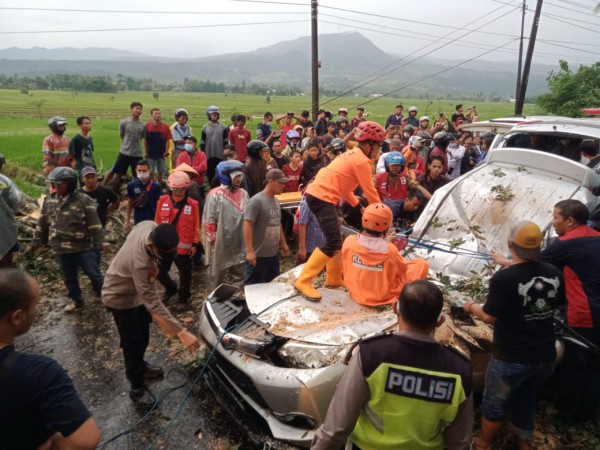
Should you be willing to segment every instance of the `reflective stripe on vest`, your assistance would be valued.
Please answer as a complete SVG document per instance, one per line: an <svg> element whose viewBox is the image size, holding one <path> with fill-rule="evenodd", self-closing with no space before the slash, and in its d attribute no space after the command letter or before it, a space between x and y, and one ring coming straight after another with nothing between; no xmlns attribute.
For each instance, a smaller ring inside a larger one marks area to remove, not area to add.
<svg viewBox="0 0 600 450"><path fill-rule="evenodd" d="M444 429L455 420L459 405L467 399L460 375L456 374L424 370L417 368L386 363L382 363L366 380L372 397L362 410L350 439L363 450L395 450L399 449L422 450L442 449L444 445L443 436Z"/></svg>

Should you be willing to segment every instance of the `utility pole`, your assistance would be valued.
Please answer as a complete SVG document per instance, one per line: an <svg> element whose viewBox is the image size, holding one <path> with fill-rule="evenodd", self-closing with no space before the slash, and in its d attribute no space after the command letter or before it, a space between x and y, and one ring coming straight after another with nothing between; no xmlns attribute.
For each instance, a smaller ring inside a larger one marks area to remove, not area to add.
<svg viewBox="0 0 600 450"><path fill-rule="evenodd" d="M521 29L519 50L518 69L516 84L515 101L515 110L516 108L516 99L518 99L521 85L522 67L523 46L524 36L524 31L526 8L526 2L527 1L523 0L522 7L522 14Z"/></svg>
<svg viewBox="0 0 600 450"><path fill-rule="evenodd" d="M525 63L523 70L523 74L517 99L516 98L515 115L522 115L523 107L528 83L529 75L538 28L543 0L537 0L537 3L534 18L530 35L528 48Z"/></svg>
<svg viewBox="0 0 600 450"><path fill-rule="evenodd" d="M318 58L318 32L317 9L318 4L316 0L311 0L311 65L312 87L312 118L313 122L317 120L319 105L319 85L318 70L320 64Z"/></svg>

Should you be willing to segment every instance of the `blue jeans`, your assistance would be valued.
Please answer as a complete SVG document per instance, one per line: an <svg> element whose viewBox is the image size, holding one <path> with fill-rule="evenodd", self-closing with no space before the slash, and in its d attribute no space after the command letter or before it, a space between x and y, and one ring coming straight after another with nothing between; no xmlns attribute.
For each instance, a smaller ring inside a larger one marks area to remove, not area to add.
<svg viewBox="0 0 600 450"><path fill-rule="evenodd" d="M524 364L501 361L492 357L487 367L485 382L485 387L481 409L483 417L489 421L500 422L505 421L509 415L514 429L519 437L524 440L531 439L533 434L537 392L540 384L552 374L554 367L554 362L544 363Z"/></svg>
<svg viewBox="0 0 600 450"><path fill-rule="evenodd" d="M79 285L78 276L78 268L80 267L89 278L92 284L93 289L95 293L100 294L104 280L104 278L100 270L96 252L92 249L81 252L57 255L59 265L63 274L68 293L69 298L76 301L83 301L82 293Z"/></svg>
<svg viewBox="0 0 600 450"><path fill-rule="evenodd" d="M256 266L253 266L246 261L245 263L246 267L244 282L244 285L248 285L262 283L267 283L271 281L280 274L279 260L279 256L277 253L275 256L269 257L256 257Z"/></svg>

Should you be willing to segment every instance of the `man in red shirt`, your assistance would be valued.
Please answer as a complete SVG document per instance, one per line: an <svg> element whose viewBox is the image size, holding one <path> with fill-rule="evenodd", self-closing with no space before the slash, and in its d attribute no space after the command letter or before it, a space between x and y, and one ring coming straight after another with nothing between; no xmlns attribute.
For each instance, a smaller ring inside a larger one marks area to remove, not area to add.
<svg viewBox="0 0 600 450"><path fill-rule="evenodd" d="M356 117L353 118L350 124L350 128L353 129L357 127L358 125L366 120L364 117L364 106L358 106L356 109L357 113Z"/></svg>
<svg viewBox="0 0 600 450"><path fill-rule="evenodd" d="M251 140L251 134L248 128L245 127L246 119L245 115L241 114L236 117L236 126L230 130L229 135L229 142L234 145L238 156L238 161L245 162L247 158L247 153L246 149L247 145Z"/></svg>
<svg viewBox="0 0 600 450"><path fill-rule="evenodd" d="M300 150L293 150L291 156L289 163L283 166L283 171L285 175L289 180L285 185L284 192L297 192L299 189L299 185L300 179L302 172L302 168L301 164L302 158Z"/></svg>
<svg viewBox="0 0 600 450"><path fill-rule="evenodd" d="M294 117L294 112L288 111L286 115L278 115L276 120L276 124L277 124L281 132L280 139L283 147L287 147L286 137L286 133L291 130L293 130L298 121ZM283 125L280 121L284 120Z"/></svg>
<svg viewBox="0 0 600 450"><path fill-rule="evenodd" d="M165 159L168 155L169 149L169 144L172 139L172 134L168 125L162 121L161 112L159 108L153 108L151 111L152 120L146 123L145 158L150 165L150 169L156 176L156 180L160 185L162 182L163 175L166 171L166 166Z"/></svg>

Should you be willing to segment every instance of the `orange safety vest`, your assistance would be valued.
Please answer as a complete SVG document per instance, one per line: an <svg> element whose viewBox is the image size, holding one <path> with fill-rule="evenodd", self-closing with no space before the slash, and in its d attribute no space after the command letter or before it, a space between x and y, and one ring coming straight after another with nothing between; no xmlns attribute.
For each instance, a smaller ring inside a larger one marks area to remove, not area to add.
<svg viewBox="0 0 600 450"><path fill-rule="evenodd" d="M183 209L178 219L176 226L179 238L179 243L177 249L177 254L184 255L190 253L194 243L199 243L199 217L198 202L190 198L187 198L187 204L183 205ZM155 222L159 224L166 223L172 223L176 216L179 210L175 208L170 195L164 195L159 198L157 207L156 218Z"/></svg>
<svg viewBox="0 0 600 450"><path fill-rule="evenodd" d="M388 249L386 253L378 253L370 251L358 243L358 235L352 235L345 239L342 250L343 275L344 283L353 299L360 304L370 306L375 306L391 304L398 300L399 295L404 285L410 282L427 277L429 267L426 261L420 258L409 261L405 261L396 247L391 243L387 243Z"/></svg>

